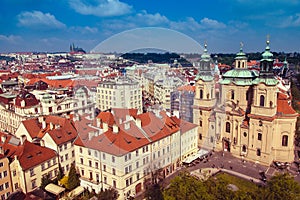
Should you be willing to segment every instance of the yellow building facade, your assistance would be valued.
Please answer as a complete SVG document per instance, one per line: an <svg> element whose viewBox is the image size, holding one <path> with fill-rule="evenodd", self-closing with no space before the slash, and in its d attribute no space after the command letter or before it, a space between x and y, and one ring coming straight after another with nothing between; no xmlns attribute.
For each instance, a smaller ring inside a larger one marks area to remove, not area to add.
<svg viewBox="0 0 300 200"><path fill-rule="evenodd" d="M203 148L229 152L234 156L266 165L270 165L273 161L290 162L294 162L294 139L296 122L298 115L291 106L291 98L288 93L282 92L278 87L279 81L273 72L273 56L270 49L268 40L267 45L260 62L259 70L248 69L247 64L247 58L241 47L240 51L235 58L234 69L230 70L223 74L219 82L216 81L211 71L209 56L206 49L200 61L200 72L197 78L196 87L196 93L194 103L194 123L199 124L198 132L199 136L199 146ZM219 88L219 92L215 93L215 88Z"/></svg>

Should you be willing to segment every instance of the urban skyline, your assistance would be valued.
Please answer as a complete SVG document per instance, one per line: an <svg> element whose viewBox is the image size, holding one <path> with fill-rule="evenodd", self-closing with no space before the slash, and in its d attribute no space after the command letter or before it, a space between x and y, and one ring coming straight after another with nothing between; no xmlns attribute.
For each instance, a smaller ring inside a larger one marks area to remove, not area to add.
<svg viewBox="0 0 300 200"><path fill-rule="evenodd" d="M53 52L58 51L67 51L70 44L73 43L89 51L102 42L114 35L132 29L150 27L159 27L173 30L185 34L202 45L205 41L209 44L210 52L235 53L241 41L245 44L244 52L256 52L262 49L267 34L271 36L272 51L300 52L298 40L300 22L299 13L300 1L296 0L286 2L278 0L274 1L268 0L261 1L254 4L247 0L236 0L199 3L199 1L191 0L180 3L175 3L168 0L157 3L143 0L139 1L99 0L84 1L80 0L65 0L57 2L50 0L39 2L32 0L24 2L15 0L10 1L4 0L1 7L0 21L2 25L0 29L0 52L41 51ZM168 46L162 38L162 45ZM173 41L179 41L174 35Z"/></svg>

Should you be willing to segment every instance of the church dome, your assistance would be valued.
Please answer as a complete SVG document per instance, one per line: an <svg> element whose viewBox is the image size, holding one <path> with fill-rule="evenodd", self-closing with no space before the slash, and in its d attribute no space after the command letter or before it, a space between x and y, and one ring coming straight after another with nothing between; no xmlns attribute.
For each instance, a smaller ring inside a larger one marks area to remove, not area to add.
<svg viewBox="0 0 300 200"><path fill-rule="evenodd" d="M248 69L232 69L234 70L230 70L226 72L223 76L225 78L255 78L259 75L256 72Z"/></svg>

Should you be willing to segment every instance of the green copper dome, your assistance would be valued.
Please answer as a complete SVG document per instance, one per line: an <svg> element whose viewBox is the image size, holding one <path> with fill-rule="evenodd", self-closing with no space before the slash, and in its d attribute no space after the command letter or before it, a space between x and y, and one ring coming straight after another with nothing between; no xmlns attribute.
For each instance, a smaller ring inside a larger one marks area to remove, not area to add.
<svg viewBox="0 0 300 200"><path fill-rule="evenodd" d="M270 51L269 43L270 43L269 39L268 38L266 43L267 45L265 49L264 53L262 53L262 60L261 61L265 60L269 61L273 61L273 55Z"/></svg>
<svg viewBox="0 0 300 200"><path fill-rule="evenodd" d="M255 78L259 75L257 73L251 70L247 69L232 69L234 70L230 70L226 72L223 76L225 78Z"/></svg>
<svg viewBox="0 0 300 200"><path fill-rule="evenodd" d="M205 42L204 48L204 52L201 56L201 60L209 61L211 57L210 56L208 53L207 49L207 45Z"/></svg>
<svg viewBox="0 0 300 200"><path fill-rule="evenodd" d="M240 46L240 50L236 55L235 59L238 60L242 60L247 59L246 55L243 51L243 43L241 43Z"/></svg>

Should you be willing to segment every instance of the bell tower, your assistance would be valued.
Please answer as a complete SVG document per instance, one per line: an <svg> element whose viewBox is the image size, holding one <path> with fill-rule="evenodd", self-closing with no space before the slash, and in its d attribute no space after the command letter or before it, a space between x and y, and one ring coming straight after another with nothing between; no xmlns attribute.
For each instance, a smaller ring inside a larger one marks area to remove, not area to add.
<svg viewBox="0 0 300 200"><path fill-rule="evenodd" d="M214 69L214 63L207 51L207 43L204 46L204 52L201 56L198 74L196 77L196 84L194 101L193 112L193 122L199 125L198 131L199 135L199 144L203 147L209 148L213 148L213 144L211 138L214 137L214 133L209 133L211 132L209 127L213 125L214 126L210 120L212 112L216 102L215 90Z"/></svg>
<svg viewBox="0 0 300 200"><path fill-rule="evenodd" d="M272 117L276 114L277 100L277 86L278 80L275 79L273 71L273 55L270 51L270 45L269 36L268 36L266 44L267 44L265 50L262 54L262 58L260 62L260 71L259 76L255 81L256 86L254 88L254 92L252 112L254 114L268 117Z"/></svg>

